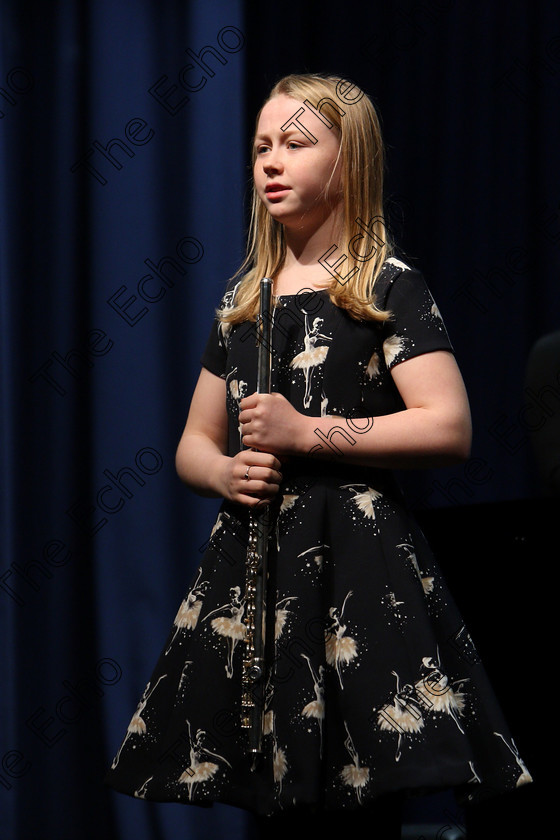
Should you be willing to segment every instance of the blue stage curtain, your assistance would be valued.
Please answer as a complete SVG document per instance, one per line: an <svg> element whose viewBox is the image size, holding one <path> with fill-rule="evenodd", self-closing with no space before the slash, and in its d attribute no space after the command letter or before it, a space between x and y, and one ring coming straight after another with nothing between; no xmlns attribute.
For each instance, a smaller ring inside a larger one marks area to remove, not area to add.
<svg viewBox="0 0 560 840"><path fill-rule="evenodd" d="M201 499L180 484L173 463L215 306L242 257L247 154L244 142L243 68L246 48L242 3L224 0L208 3L64 0L58 3L3 2L0 77L2 332L4 388L2 462L5 521L0 586L3 659L11 677L2 687L0 791L3 839L137 838L245 836L245 814L224 806L210 810L139 802L106 789L99 783L126 730L199 559L216 511L216 501Z"/></svg>

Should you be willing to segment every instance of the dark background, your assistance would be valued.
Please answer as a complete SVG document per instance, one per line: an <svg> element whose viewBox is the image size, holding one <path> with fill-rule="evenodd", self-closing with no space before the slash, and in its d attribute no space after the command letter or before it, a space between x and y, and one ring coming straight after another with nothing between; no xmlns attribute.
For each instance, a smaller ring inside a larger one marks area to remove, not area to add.
<svg viewBox="0 0 560 840"><path fill-rule="evenodd" d="M223 806L210 811L135 801L102 788L100 781L124 734L208 537L217 502L200 499L180 484L173 463L212 317L226 282L242 259L249 178L249 145L256 112L274 82L288 72L332 72L353 79L371 95L381 114L388 155L387 194L390 224L408 261L423 271L446 321L470 395L476 437L467 465L403 478L485 660L523 757L538 779L536 691L546 570L554 558L555 499L548 498L535 468L529 433L551 419L560 394L559 377L545 399L524 387L525 364L534 341L560 326L560 186L559 182L560 6L552 2L428 0L405 2L274 4L218 0L114 0L43 2L0 0L0 239L2 376L2 555L0 573L2 672L0 703L0 839L5 840L245 837L252 824L242 812ZM509 816L544 816L532 790L491 813L499 836L526 836L504 830ZM429 801L408 819L445 823L445 803ZM187 69L181 86L181 71L192 59L186 49L201 56L210 69ZM480 823L468 837L486 837Z"/></svg>

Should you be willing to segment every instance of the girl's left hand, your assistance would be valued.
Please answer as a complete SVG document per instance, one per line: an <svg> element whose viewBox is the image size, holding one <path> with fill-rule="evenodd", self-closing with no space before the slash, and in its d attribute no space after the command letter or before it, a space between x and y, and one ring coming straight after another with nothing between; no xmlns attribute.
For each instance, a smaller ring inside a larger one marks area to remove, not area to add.
<svg viewBox="0 0 560 840"><path fill-rule="evenodd" d="M242 428L243 444L248 447L280 456L290 456L298 453L297 445L305 415L300 414L283 395L278 393L264 394L255 393L240 400L239 422Z"/></svg>

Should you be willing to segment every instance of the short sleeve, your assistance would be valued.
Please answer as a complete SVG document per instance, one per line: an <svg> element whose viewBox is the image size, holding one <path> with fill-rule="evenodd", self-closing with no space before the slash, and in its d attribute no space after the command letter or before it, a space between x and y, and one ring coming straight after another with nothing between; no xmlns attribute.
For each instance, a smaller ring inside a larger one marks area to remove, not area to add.
<svg viewBox="0 0 560 840"><path fill-rule="evenodd" d="M227 360L229 341L229 334L232 324L223 322L216 315L212 324L206 345L200 361L202 365L212 373L225 379L227 366ZM229 288L224 295L220 303L219 311L223 311L232 308L235 294L239 284L237 283L233 288Z"/></svg>
<svg viewBox="0 0 560 840"><path fill-rule="evenodd" d="M220 323L216 317L211 328L203 354L200 360L202 366L214 374L224 379L226 375L226 364L227 354L225 346L220 336Z"/></svg>
<svg viewBox="0 0 560 840"><path fill-rule="evenodd" d="M383 307L391 311L393 317L384 324L383 350L386 364L389 369L402 362L419 355L440 350L454 352L441 315L421 273L401 263L403 270L393 279Z"/></svg>

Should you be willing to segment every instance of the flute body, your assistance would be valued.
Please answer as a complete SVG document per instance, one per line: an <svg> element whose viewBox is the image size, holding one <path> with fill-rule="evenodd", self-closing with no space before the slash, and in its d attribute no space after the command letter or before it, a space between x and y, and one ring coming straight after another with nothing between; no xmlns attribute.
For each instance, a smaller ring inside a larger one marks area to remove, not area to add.
<svg viewBox="0 0 560 840"><path fill-rule="evenodd" d="M255 756L262 751L266 670L265 658L267 581L268 571L268 542L270 527L270 511L266 506L257 511L251 511L250 516L246 568L245 624L246 630L242 680L242 700L241 727L247 731L249 751ZM270 393L272 354L271 336L272 332L272 280L264 277L260 283L260 303L257 327L257 393Z"/></svg>

